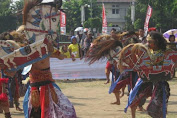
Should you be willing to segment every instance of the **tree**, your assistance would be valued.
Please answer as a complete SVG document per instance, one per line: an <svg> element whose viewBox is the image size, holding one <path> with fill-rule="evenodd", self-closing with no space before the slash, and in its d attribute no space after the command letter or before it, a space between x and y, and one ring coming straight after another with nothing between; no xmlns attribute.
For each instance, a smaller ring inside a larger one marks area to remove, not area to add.
<svg viewBox="0 0 177 118"><path fill-rule="evenodd" d="M153 10L151 18L149 23L149 27L155 27L161 31L162 32L166 31L166 30L174 28L175 25L177 25L176 21L177 20L173 18L177 18L176 16L177 16L175 12L176 12L177 8L174 4L176 3L177 4L176 0L169 0L171 1L163 0L148 0L150 1L142 0L136 0L135 13L135 19L136 19L134 24L133 25L133 29L138 30L136 29L143 28L144 26L144 24L147 10L148 4L153 8ZM128 31L131 25L130 14L130 12L129 11L127 18L126 16L127 21L126 24Z"/></svg>
<svg viewBox="0 0 177 118"><path fill-rule="evenodd" d="M66 12L67 22L67 32L72 32L77 27L82 26L81 23L81 6L86 4L90 5L90 2L87 0L69 0L71 1L67 1L63 3L63 8L67 10L64 11ZM97 23L96 24L100 24L100 22L102 21L98 20L101 16L101 6L99 5L98 4L96 0L92 0L92 10L93 8L92 15L93 19L89 19L91 18L91 8L85 7L85 15L86 13L85 18L86 20L84 24L84 27L93 27L93 23L95 24L95 21L99 22Z"/></svg>
<svg viewBox="0 0 177 118"><path fill-rule="evenodd" d="M102 23L101 25L102 19L98 18L100 17L96 17L94 18L88 18L88 20L84 22L84 27L88 27L92 29L95 28L99 29L100 31L101 29Z"/></svg>
<svg viewBox="0 0 177 118"><path fill-rule="evenodd" d="M22 11L24 6L24 0L19 0L21 1L16 1L12 7L13 11L13 13L16 17L17 15L17 26L18 26L22 25L23 19Z"/></svg>
<svg viewBox="0 0 177 118"><path fill-rule="evenodd" d="M0 33L7 31L9 31L13 30L17 28L17 24L18 24L16 14L15 14L17 11L17 7L19 10L22 6L22 4L19 8L19 4L16 3L20 3L19 1L14 4L13 5L12 0L0 0ZM21 0L22 3L23 0Z"/></svg>

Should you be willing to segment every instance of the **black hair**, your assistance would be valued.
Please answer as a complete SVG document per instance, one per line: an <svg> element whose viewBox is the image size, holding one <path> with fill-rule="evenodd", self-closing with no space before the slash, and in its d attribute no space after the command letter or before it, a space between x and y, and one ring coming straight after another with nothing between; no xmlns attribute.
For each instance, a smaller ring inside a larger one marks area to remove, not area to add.
<svg viewBox="0 0 177 118"><path fill-rule="evenodd" d="M127 37L127 38L124 43L124 47L125 46L129 44L135 43L139 43L138 36L138 34L133 31L128 31L127 33L123 35L123 37Z"/></svg>
<svg viewBox="0 0 177 118"><path fill-rule="evenodd" d="M161 33L160 33L156 31L151 31L149 34L151 38L155 41L155 45L159 48L157 49L162 49L160 50L165 51L166 50L167 42Z"/></svg>
<svg viewBox="0 0 177 118"><path fill-rule="evenodd" d="M175 35L171 35L170 34L169 39L172 37L176 38L175 37Z"/></svg>

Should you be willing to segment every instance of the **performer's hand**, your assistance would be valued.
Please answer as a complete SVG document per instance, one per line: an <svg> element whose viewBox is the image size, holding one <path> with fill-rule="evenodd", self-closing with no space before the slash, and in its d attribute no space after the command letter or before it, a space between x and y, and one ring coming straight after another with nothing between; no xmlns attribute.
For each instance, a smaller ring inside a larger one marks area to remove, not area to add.
<svg viewBox="0 0 177 118"><path fill-rule="evenodd" d="M47 44L47 47L49 52L53 52L54 50L54 46L53 48L52 42L49 41Z"/></svg>
<svg viewBox="0 0 177 118"><path fill-rule="evenodd" d="M80 60L84 59L82 58L84 57L80 57Z"/></svg>
<svg viewBox="0 0 177 118"><path fill-rule="evenodd" d="M111 80L107 80L106 83L103 84L108 84L110 81Z"/></svg>
<svg viewBox="0 0 177 118"><path fill-rule="evenodd" d="M72 57L72 61L75 61L77 59L73 58Z"/></svg>

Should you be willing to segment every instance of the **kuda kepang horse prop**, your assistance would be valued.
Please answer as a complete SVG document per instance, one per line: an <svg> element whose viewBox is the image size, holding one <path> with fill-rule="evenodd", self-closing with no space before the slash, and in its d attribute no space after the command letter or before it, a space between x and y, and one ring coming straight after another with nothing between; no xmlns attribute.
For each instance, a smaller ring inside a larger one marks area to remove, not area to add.
<svg viewBox="0 0 177 118"><path fill-rule="evenodd" d="M3 65L3 69L1 66L1 69L9 70L11 71L15 71L29 65L41 60L49 56L50 56L51 52L50 48L52 43L51 42L56 39L57 35L57 31L59 22L59 10L62 4L62 0L56 0L53 2L45 3L47 2L42 3L38 1L40 0L34 1L35 0L27 2L26 3L23 12L24 14L23 19L24 31L29 44L27 45L28 46L15 48L13 47L18 44L16 44L12 41L10 42L2 38L0 38L0 64Z"/></svg>
<svg viewBox="0 0 177 118"><path fill-rule="evenodd" d="M150 51L147 48L147 47L139 43L137 44L131 44L123 48L121 52L120 51L119 63L118 63L120 71L132 70L138 72L139 76L141 77L143 81L151 81L153 82L161 80L170 80L174 75L174 71L175 65L177 62L177 52L172 50L164 52L164 56L163 54L160 58L163 60L163 64L161 65L157 65L151 57L150 55ZM156 61L158 61L157 59Z"/></svg>
<svg viewBox="0 0 177 118"><path fill-rule="evenodd" d="M59 21L59 10L57 9L60 9L62 2L61 0L56 0L53 2L46 3L44 0L44 3L28 2L25 6L24 8L23 25L25 25L25 31L26 37L29 41L30 43L34 43L35 41L47 38L47 39L51 40L55 40L57 36L57 32ZM56 4L57 3L59 4Z"/></svg>

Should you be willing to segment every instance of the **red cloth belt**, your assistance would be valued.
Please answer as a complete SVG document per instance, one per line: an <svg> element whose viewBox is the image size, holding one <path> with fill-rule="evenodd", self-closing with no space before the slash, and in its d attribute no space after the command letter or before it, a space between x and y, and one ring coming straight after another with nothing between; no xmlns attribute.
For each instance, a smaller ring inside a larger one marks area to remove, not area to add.
<svg viewBox="0 0 177 118"><path fill-rule="evenodd" d="M9 79L7 78L1 78L0 81L0 94L1 92L0 97L0 101L4 101L2 102L8 101L8 99L7 94L2 92L2 85L3 83L7 84Z"/></svg>

